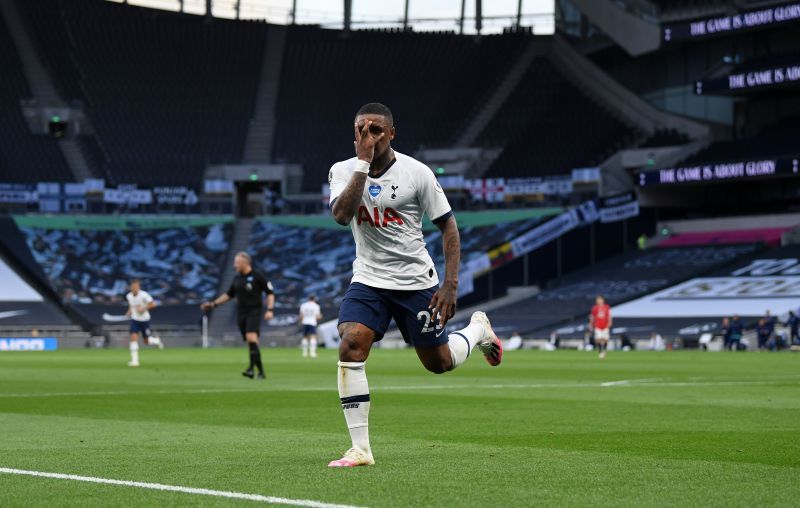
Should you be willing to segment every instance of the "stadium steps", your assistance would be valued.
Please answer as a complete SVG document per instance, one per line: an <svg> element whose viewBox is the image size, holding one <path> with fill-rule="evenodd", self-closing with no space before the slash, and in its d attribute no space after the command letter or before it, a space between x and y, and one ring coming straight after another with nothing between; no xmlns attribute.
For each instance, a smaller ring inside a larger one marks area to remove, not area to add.
<svg viewBox="0 0 800 508"><path fill-rule="evenodd" d="M42 62L33 39L25 29L25 25L15 3L11 1L0 2L0 9L7 22L10 34L13 40L22 63L25 76L30 86L32 95L39 107L67 107L55 87L52 78ZM75 180L80 182L92 176L86 161L76 142L71 140L60 140L58 146Z"/></svg>
<svg viewBox="0 0 800 508"><path fill-rule="evenodd" d="M573 3L588 20L598 27L631 55L635 56L657 50L660 46L661 38L661 29L659 24L653 20L644 19L642 15L630 11L619 2L611 0L573 0ZM651 13L657 12L656 7L645 0L638 0L639 4L649 4L645 10Z"/></svg>
<svg viewBox="0 0 800 508"><path fill-rule="evenodd" d="M269 162L272 151L273 140L277 114L276 110L287 29L280 26L270 26L267 33L259 83L259 87L257 92L254 116L249 125L245 147L244 156L245 162Z"/></svg>
<svg viewBox="0 0 800 508"><path fill-rule="evenodd" d="M652 133L660 129L674 130L692 140L707 139L711 134L711 127L704 123L660 110L620 84L592 62L578 52L562 36L554 36L552 47L552 61L566 78L604 108L628 124L646 133Z"/></svg>
<svg viewBox="0 0 800 508"><path fill-rule="evenodd" d="M474 145L484 130L522 80L535 57L542 54L542 45L532 38L527 47L488 100L484 104L483 108L478 112L456 142L456 147L469 147Z"/></svg>
<svg viewBox="0 0 800 508"><path fill-rule="evenodd" d="M254 221L252 218L237 218L234 227L225 266L223 268L218 294L227 291L234 277L233 264L236 253L247 250L249 243ZM233 342L239 339L239 333L235 324L236 306L235 302L231 302L214 310L211 316L209 326L209 338L211 343L216 345Z"/></svg>
<svg viewBox="0 0 800 508"><path fill-rule="evenodd" d="M59 140L58 145L67 163L73 174L75 181L80 182L93 177L93 175L76 139L63 139Z"/></svg>
<svg viewBox="0 0 800 508"><path fill-rule="evenodd" d="M25 29L25 25L14 1L2 1L0 5L0 9L7 22L10 33L22 62L25 75L31 88L31 92L39 105L45 107L57 107L64 106L64 102L57 92L48 72L43 65L32 39Z"/></svg>

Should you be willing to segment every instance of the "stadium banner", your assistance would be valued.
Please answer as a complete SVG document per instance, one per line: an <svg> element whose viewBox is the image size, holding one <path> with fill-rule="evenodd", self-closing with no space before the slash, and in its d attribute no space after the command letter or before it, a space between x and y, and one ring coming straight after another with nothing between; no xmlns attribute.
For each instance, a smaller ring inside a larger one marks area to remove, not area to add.
<svg viewBox="0 0 800 508"><path fill-rule="evenodd" d="M170 229L188 227L204 227L233 222L235 219L231 216L211 216L187 215L168 217L153 215L104 216L88 215L73 215L69 216L15 215L13 219L18 227L49 229L78 230L127 230L150 229Z"/></svg>
<svg viewBox="0 0 800 508"><path fill-rule="evenodd" d="M640 211L638 201L634 190L626 193L605 197L599 199L599 214L600 222L605 223L614 222L638 216Z"/></svg>
<svg viewBox="0 0 800 508"><path fill-rule="evenodd" d="M51 337L42 338L36 337L0 337L0 352L21 351L53 351L58 349L58 339Z"/></svg>
<svg viewBox="0 0 800 508"><path fill-rule="evenodd" d="M752 29L768 27L800 21L800 2L790 2L771 7L746 10L736 14L710 17L688 22L669 24L662 26L662 40L664 44L686 40L703 38L718 35L724 35Z"/></svg>
<svg viewBox="0 0 800 508"><path fill-rule="evenodd" d="M573 209L559 215L553 219L511 240L511 247L514 257L519 257L535 250L552 241L580 225L582 221L578 213L577 209Z"/></svg>
<svg viewBox="0 0 800 508"><path fill-rule="evenodd" d="M103 192L103 201L107 203L126 205L152 204L153 200L153 195L151 190L147 189L139 189L134 185L121 185L114 189L105 189Z"/></svg>
<svg viewBox="0 0 800 508"><path fill-rule="evenodd" d="M769 86L787 84L800 84L800 62L789 65L784 65L773 67L757 69L745 72L732 73L724 77L716 79L697 81L695 85L695 95L701 95L721 91L726 92L761 88Z"/></svg>
<svg viewBox="0 0 800 508"><path fill-rule="evenodd" d="M158 204L195 206L199 201L195 190L186 186L159 186L152 189L154 200Z"/></svg>
<svg viewBox="0 0 800 508"><path fill-rule="evenodd" d="M218 179L211 179L209 180L205 180L204 185L204 194L233 194L235 190L234 182L230 180Z"/></svg>
<svg viewBox="0 0 800 508"><path fill-rule="evenodd" d="M589 167L585 168L576 168L571 171L571 180L573 184L585 184L596 183L600 181L600 171L599 167Z"/></svg>
<svg viewBox="0 0 800 508"><path fill-rule="evenodd" d="M35 185L4 183L0 183L0 203L34 204L38 202L38 194Z"/></svg>
<svg viewBox="0 0 800 508"><path fill-rule="evenodd" d="M738 314L742 316L762 316L767 309L777 316L796 309L800 300L800 247L793 246L781 249L776 253L765 253L733 269L729 269L714 276L695 278L621 305L614 308L614 317L635 318L714 317Z"/></svg>
<svg viewBox="0 0 800 508"><path fill-rule="evenodd" d="M791 158L773 159L748 159L737 161L691 166L685 166L644 171L639 172L638 185L643 188L658 185L671 185L739 180L785 176L797 176L800 171L800 156Z"/></svg>

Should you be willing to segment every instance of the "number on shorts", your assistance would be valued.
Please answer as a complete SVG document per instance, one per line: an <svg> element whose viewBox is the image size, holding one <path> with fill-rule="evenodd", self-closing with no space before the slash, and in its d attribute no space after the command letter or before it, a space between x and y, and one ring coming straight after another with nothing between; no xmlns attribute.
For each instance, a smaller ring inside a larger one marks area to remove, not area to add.
<svg viewBox="0 0 800 508"><path fill-rule="evenodd" d="M417 319L421 322L424 318L424 324L422 327L421 333L430 333L434 331L434 327L430 326L431 322L431 316L430 312L424 310L417 313Z"/></svg>

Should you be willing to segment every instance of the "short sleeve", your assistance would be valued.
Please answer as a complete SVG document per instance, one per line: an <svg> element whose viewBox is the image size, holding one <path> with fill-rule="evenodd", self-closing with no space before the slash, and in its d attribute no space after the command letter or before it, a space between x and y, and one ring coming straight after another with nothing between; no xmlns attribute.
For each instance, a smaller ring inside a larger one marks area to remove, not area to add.
<svg viewBox="0 0 800 508"><path fill-rule="evenodd" d="M268 279L264 273L259 272L258 276L266 294L269 295L274 294L274 288L272 284Z"/></svg>
<svg viewBox="0 0 800 508"><path fill-rule="evenodd" d="M347 170L345 164L337 163L331 167L328 177L330 189L330 197L329 204L332 206L335 201L341 194L344 190L349 182L350 174Z"/></svg>
<svg viewBox="0 0 800 508"><path fill-rule="evenodd" d="M420 187L420 193L419 198L422 208L425 213L434 223L438 223L448 218L452 213L451 208L443 190L439 182L430 170L424 170Z"/></svg>
<svg viewBox="0 0 800 508"><path fill-rule="evenodd" d="M236 291L235 284L232 282L229 288L226 293L226 295L230 298L234 298L236 295Z"/></svg>
<svg viewBox="0 0 800 508"><path fill-rule="evenodd" d="M143 299L145 303L145 304L149 304L153 302L154 300L152 296L149 293L143 292L144 294L143 293L144 298Z"/></svg>

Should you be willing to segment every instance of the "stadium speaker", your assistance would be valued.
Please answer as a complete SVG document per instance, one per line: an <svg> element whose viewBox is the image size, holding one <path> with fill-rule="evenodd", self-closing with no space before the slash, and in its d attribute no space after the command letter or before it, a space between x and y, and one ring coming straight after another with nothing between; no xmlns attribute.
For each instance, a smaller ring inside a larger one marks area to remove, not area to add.
<svg viewBox="0 0 800 508"><path fill-rule="evenodd" d="M48 124L48 128L50 135L58 139L62 138L66 135L68 126L67 122L61 120L60 116L53 116L50 120Z"/></svg>

